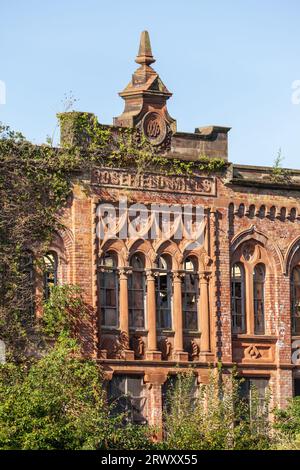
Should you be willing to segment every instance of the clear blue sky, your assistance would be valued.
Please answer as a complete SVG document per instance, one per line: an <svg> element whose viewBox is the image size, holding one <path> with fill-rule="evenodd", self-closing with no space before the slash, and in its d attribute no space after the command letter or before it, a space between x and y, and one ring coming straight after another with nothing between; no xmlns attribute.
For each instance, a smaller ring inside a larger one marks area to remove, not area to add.
<svg viewBox="0 0 300 470"><path fill-rule="evenodd" d="M169 102L169 112L177 121L179 131L194 131L195 127L213 124L231 126L229 154L230 161L248 164L272 165L279 147L283 147L284 166L300 168L300 105L291 104L292 83L300 78L300 0L288 0L138 0L48 0L0 1L0 80L5 81L7 89L6 104L0 106L0 120L23 132L29 139L37 143L44 142L47 134L51 134L56 123L55 114L62 109L61 99L71 90L78 100L76 109L94 112L102 123L112 123L112 118L123 111L123 101L117 94L128 82L136 66L134 59L137 52L140 32L145 28L149 31L154 55L158 61L153 65L173 95Z"/></svg>

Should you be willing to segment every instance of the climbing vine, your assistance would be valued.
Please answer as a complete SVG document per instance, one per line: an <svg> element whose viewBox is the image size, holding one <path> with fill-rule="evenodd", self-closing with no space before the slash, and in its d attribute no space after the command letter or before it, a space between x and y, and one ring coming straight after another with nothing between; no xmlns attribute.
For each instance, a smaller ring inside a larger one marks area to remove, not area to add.
<svg viewBox="0 0 300 470"><path fill-rule="evenodd" d="M127 128L114 128L99 124L97 118L93 115L89 113L84 113L73 112L69 113L63 113L58 115L61 124L63 148L70 150L73 146L78 146L85 152L89 152L89 157L85 158L85 161L108 167L128 168L133 167L140 171L150 170L160 172L167 174L186 175L192 175L197 172L213 173L217 172L221 172L226 168L227 164L225 160L221 158L213 158L200 154L198 159L194 161L186 161L174 158L169 158L162 153L162 148L153 146L139 130Z"/></svg>
<svg viewBox="0 0 300 470"><path fill-rule="evenodd" d="M39 261L47 249L54 233L62 229L61 216L71 194L74 176L95 166L134 168L137 172L152 171L166 174L189 175L199 172L208 173L222 171L227 166L223 159L211 159L202 155L196 162L187 162L161 155L137 130L108 127L100 125L95 116L87 113L68 112L59 115L62 143L58 149L49 144L33 145L21 134L0 123L0 164L1 168L0 179L0 338L4 340L9 350L16 354L32 347L27 342L35 341L37 325L32 310L32 280L28 281L28 273L24 267L24 260L27 249L34 250L34 262L41 272L42 267Z"/></svg>

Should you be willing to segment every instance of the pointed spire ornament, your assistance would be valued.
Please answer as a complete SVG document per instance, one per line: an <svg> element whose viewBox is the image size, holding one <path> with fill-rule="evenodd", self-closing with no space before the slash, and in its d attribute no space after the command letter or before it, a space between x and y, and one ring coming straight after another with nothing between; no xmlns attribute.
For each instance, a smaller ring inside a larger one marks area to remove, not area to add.
<svg viewBox="0 0 300 470"><path fill-rule="evenodd" d="M123 91L118 94L125 100L125 108L123 112L120 116L114 118L114 125L120 127L135 127L142 130L148 139L155 145L159 145L167 139L171 132L176 132L176 121L168 114L166 102L173 95L164 84L156 71L151 66L155 61L152 52L149 34L148 31L142 31L140 38L139 49L135 61L139 66L132 76L130 81Z"/></svg>
<svg viewBox="0 0 300 470"><path fill-rule="evenodd" d="M143 31L141 34L138 54L135 61L139 64L144 65L148 65L148 66L155 62L155 60L152 54L150 39L148 31Z"/></svg>

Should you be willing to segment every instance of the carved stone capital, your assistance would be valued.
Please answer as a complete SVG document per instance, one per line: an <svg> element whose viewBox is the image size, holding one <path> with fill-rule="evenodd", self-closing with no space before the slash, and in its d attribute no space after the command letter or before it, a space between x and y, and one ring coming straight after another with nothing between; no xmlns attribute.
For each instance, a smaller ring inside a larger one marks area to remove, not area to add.
<svg viewBox="0 0 300 470"><path fill-rule="evenodd" d="M200 283L207 284L208 284L211 276L211 273L209 272L201 272L200 271L199 276Z"/></svg>

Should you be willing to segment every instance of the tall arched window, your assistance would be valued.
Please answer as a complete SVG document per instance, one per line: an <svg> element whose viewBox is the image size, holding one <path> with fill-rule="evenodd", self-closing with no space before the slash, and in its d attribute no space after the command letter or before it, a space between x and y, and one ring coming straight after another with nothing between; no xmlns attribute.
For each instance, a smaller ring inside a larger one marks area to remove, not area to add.
<svg viewBox="0 0 300 470"><path fill-rule="evenodd" d="M117 259L114 253L107 252L102 258L101 263L99 277L100 302L101 316L101 325L105 327L113 327L117 328L119 325L119 311L118 307L119 303L119 286L117 268Z"/></svg>
<svg viewBox="0 0 300 470"><path fill-rule="evenodd" d="M58 263L57 254L53 252L50 252L45 255L43 259L44 263L44 297L46 300L49 299L52 287L56 286L57 284L57 279Z"/></svg>
<svg viewBox="0 0 300 470"><path fill-rule="evenodd" d="M296 266L292 271L291 284L291 301L292 319L291 317L292 325L292 335L300 335L300 266Z"/></svg>
<svg viewBox="0 0 300 470"><path fill-rule="evenodd" d="M171 271L172 261L170 255L163 255L158 257L156 267L157 265L157 275L155 276L156 298L157 327L160 329L171 329L172 325L171 316L171 309L172 287Z"/></svg>
<svg viewBox="0 0 300 470"><path fill-rule="evenodd" d="M198 309L199 287L199 280L197 272L197 260L191 257L187 257L184 262L184 274L182 290L182 299L183 321L183 328L187 330L198 330Z"/></svg>
<svg viewBox="0 0 300 470"><path fill-rule="evenodd" d="M245 273L244 266L240 263L236 263L232 266L231 279L231 294L232 316L232 327L233 333L246 333L246 324L245 301Z"/></svg>
<svg viewBox="0 0 300 470"><path fill-rule="evenodd" d="M254 305L254 334L265 334L264 306L265 286L265 268L264 264L260 263L255 266L253 276L253 283Z"/></svg>
<svg viewBox="0 0 300 470"><path fill-rule="evenodd" d="M131 268L132 266L132 271L128 278L129 310L129 326L136 328L145 328L145 314L144 316L145 308L145 274L144 270L145 262L143 254L135 254L131 256L130 263Z"/></svg>

